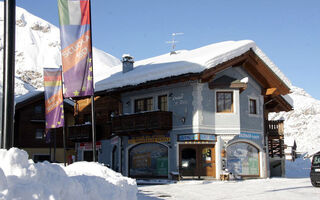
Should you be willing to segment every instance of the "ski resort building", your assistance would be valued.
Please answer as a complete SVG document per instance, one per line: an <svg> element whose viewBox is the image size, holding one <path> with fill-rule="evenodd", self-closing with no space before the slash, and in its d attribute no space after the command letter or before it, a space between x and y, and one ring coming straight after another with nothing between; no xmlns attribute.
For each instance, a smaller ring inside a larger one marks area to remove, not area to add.
<svg viewBox="0 0 320 200"><path fill-rule="evenodd" d="M198 178L207 177L219 179L223 174L230 173L243 178L249 177L264 178L272 175L273 170L280 171L280 175L284 173L283 132L283 121L268 121L268 112L292 111L291 99L286 95L290 92L290 82L263 52L256 45L252 40L222 42L187 51L178 51L156 57L135 62L131 55L124 55L123 64L112 68L113 72L103 80L96 83L95 98L98 161L106 164L125 175L138 178L173 178L177 176ZM77 125L69 127L69 139L76 143L77 160L92 160L90 113L90 99L77 100L75 106L75 121Z"/></svg>
<svg viewBox="0 0 320 200"><path fill-rule="evenodd" d="M51 162L64 162L63 133L62 128L55 129L51 129L48 135L45 134L45 110L44 91L31 91L28 93L16 98L14 125L14 146L25 150L29 154L29 159L33 159L36 162L48 161ZM69 100L64 100L65 122L68 127L74 124L73 109L73 103ZM74 144L69 140L66 144L66 152L67 162L72 163L72 156L75 155L74 148ZM65 134L68 134L67 129Z"/></svg>

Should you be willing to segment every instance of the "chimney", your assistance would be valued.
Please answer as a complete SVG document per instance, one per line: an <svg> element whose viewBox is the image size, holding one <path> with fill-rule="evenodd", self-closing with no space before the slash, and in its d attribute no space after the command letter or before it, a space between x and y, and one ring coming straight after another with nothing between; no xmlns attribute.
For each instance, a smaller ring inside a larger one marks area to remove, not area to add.
<svg viewBox="0 0 320 200"><path fill-rule="evenodd" d="M122 72L125 73L130 71L134 69L133 68L134 58L128 54L123 54L122 59Z"/></svg>

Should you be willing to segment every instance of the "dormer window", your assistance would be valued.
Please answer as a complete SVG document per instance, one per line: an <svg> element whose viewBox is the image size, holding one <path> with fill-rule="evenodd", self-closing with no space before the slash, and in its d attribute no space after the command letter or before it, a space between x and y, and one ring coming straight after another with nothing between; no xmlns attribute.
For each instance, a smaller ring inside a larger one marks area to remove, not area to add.
<svg viewBox="0 0 320 200"><path fill-rule="evenodd" d="M152 111L153 109L153 99L151 96L150 98L146 98L140 99L135 100L135 113L146 111Z"/></svg>
<svg viewBox="0 0 320 200"><path fill-rule="evenodd" d="M232 113L233 111L233 92L217 92L216 95L217 108L216 108L218 113Z"/></svg>

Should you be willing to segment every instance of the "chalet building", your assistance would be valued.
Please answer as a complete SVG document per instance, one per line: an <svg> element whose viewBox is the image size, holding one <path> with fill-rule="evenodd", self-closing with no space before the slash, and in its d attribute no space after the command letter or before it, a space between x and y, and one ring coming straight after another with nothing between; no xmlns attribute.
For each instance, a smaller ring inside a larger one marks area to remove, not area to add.
<svg viewBox="0 0 320 200"><path fill-rule="evenodd" d="M259 177L264 178L272 175L272 170L278 166L284 174L283 134L282 127L283 121L268 121L268 112L290 111L292 106L287 95L290 91L290 82L263 52L257 47L253 41L230 41L210 45L190 51L180 51L136 62L128 55L123 56L123 65L112 68L113 74L96 84L96 90L97 148L98 160L127 176L139 178L173 178L178 174L184 177L210 177L219 179L226 171L240 177ZM75 108L76 126L69 127L70 140L76 142L77 159L82 160L92 159L91 137L90 120L90 98L76 101Z"/></svg>
<svg viewBox="0 0 320 200"><path fill-rule="evenodd" d="M63 128L51 129L50 138L45 136L45 108L44 91L35 91L19 97L16 100L15 113L14 132L14 146L25 150L29 154L29 158L34 160L36 162L45 160L55 162L59 162L64 163L63 135ZM73 112L73 103L68 100L64 101L65 118L65 122L67 126L71 126L74 122ZM71 163L72 155L75 157L74 145L71 141L67 141L67 158ZM56 155L54 157L54 151L56 151Z"/></svg>

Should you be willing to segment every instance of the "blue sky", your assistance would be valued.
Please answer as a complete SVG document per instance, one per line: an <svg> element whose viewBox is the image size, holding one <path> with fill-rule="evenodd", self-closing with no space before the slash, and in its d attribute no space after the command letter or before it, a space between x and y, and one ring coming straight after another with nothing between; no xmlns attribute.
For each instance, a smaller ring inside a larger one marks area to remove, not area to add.
<svg viewBox="0 0 320 200"><path fill-rule="evenodd" d="M320 91L317 87L320 73L320 67L318 61L320 50L320 0L259 0L227 0L137 0L92 0L92 16L93 46L119 58L125 53L129 53L138 60L160 55L169 52L171 47L165 42L171 40L171 32L181 32L185 34L176 38L178 40L177 49L192 49L220 41L249 39L254 40L257 44L268 56L285 74L295 86L302 87L315 98L320 99ZM59 27L58 17L57 0L17 0L17 5Z"/></svg>

